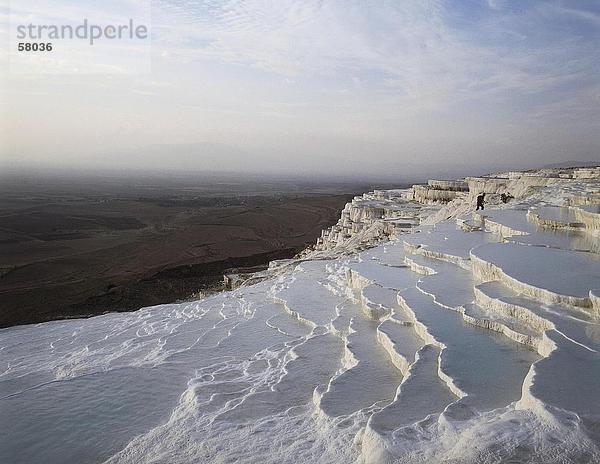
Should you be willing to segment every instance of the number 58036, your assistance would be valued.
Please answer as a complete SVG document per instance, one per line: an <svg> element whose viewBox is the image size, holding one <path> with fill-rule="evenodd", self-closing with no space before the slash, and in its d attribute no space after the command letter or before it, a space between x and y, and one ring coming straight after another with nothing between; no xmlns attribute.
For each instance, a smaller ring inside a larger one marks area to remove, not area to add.
<svg viewBox="0 0 600 464"><path fill-rule="evenodd" d="M52 43L31 43L25 42L27 43L18 43L18 51L52 51L53 46Z"/></svg>

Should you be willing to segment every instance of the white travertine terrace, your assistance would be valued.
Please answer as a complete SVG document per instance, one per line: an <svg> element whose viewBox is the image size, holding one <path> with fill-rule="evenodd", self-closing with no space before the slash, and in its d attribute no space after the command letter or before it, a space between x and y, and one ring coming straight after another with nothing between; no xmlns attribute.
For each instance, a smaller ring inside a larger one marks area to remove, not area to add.
<svg viewBox="0 0 600 464"><path fill-rule="evenodd" d="M593 232L596 236L600 235L600 204L585 204L587 205L582 205L570 207L576 221L584 227Z"/></svg>
<svg viewBox="0 0 600 464"><path fill-rule="evenodd" d="M0 462L63 462L93 455L92 461L115 463L154 462L346 462L350 463L481 462L600 463L600 264L598 226L600 211L600 168L501 173L458 181L432 181L426 186L402 190L374 191L355 198L345 207L337 224L324 232L316 244L293 259L272 262L268 270L248 276L228 276L236 289L190 303L155 306L135 312L0 330L0 408L5 426L0 444ZM486 191L486 210L474 212L476 194ZM80 424L92 417L96 433L88 435ZM503 204L500 194L509 192L513 198Z"/></svg>
<svg viewBox="0 0 600 464"><path fill-rule="evenodd" d="M465 181L459 180L429 180L427 185L433 189L441 190L454 191L468 191L469 189L468 185Z"/></svg>
<svg viewBox="0 0 600 464"><path fill-rule="evenodd" d="M600 176L600 167L590 167L588 168L578 168L573 171L573 178L578 179L588 179L597 180Z"/></svg>
<svg viewBox="0 0 600 464"><path fill-rule="evenodd" d="M583 307L590 307L589 290L600 286L600 276L596 272L600 263L599 257L589 253L551 248L521 245L513 243L497 243L471 249L472 272L480 281L500 281L508 287L530 297L535 298L547 303L563 303Z"/></svg>

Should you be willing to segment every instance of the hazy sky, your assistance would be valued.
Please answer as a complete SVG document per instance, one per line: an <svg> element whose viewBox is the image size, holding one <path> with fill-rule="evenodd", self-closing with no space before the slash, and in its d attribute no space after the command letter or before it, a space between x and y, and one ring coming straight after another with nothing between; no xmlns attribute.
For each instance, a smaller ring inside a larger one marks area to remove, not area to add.
<svg viewBox="0 0 600 464"><path fill-rule="evenodd" d="M116 55L112 69L94 69L94 62L81 55L61 58L62 73L45 73L38 62L30 74L8 72L6 45L3 49L1 166L24 164L64 166L169 168L192 170L232 170L341 173L391 176L432 169L453 171L482 167L538 165L560 161L600 159L600 1L596 0L430 0L342 0L156 0L152 2L151 73L130 74L127 60L140 60L142 50ZM102 14L97 8L114 8L140 0L102 2L87 0L36 1L39 16L80 18ZM7 43L9 10L5 0L0 0L1 41Z"/></svg>

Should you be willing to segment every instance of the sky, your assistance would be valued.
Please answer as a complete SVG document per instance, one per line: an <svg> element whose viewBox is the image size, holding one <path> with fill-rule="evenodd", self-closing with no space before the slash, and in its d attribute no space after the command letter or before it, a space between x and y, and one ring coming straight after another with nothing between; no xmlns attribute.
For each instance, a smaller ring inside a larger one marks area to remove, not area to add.
<svg viewBox="0 0 600 464"><path fill-rule="evenodd" d="M600 2L596 0L288 0L152 0L107 0L103 2L83 0L0 0L1 71L0 168L17 166L177 170L301 174L331 174L393 178L426 173L456 175L496 169L532 167L569 160L600 160ZM34 8L34 17L51 23L77 22L86 17L100 22L128 15L151 26L151 43L119 43L117 47L81 44L70 53L63 50L31 55L16 67L14 32L10 22L32 19L26 7Z"/></svg>

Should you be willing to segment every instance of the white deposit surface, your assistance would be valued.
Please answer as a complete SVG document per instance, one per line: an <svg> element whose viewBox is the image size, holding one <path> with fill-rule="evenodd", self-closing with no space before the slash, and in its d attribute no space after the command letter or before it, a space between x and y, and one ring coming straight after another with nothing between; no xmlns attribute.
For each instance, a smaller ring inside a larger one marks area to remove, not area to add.
<svg viewBox="0 0 600 464"><path fill-rule="evenodd" d="M0 463L269 463L486 462L600 463L600 259L598 252L598 179L514 176L471 180L471 184L489 193L485 212L472 216L474 192L454 192L448 205L434 204L446 183L435 183L436 195L417 189L430 205L421 208L412 191L379 191L356 198L344 211L339 222L297 260L273 265L260 282L190 303L157 306L130 313L110 314L83 320L69 320L0 330ZM504 206L496 197L507 190L517 198Z"/></svg>

